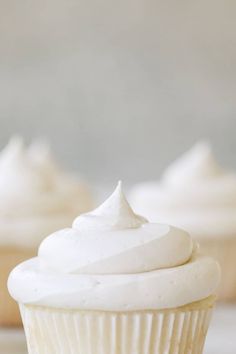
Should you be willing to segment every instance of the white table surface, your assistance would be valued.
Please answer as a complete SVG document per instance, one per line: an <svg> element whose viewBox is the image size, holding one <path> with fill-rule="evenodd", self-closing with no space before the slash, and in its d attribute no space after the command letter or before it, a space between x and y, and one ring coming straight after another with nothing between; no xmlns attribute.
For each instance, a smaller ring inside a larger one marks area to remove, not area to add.
<svg viewBox="0 0 236 354"><path fill-rule="evenodd" d="M208 335L205 347L204 354L236 354L236 305L233 306L227 305L222 306L218 305L213 317L210 329ZM23 331L19 329L0 329L0 354L27 354L24 336Z"/></svg>

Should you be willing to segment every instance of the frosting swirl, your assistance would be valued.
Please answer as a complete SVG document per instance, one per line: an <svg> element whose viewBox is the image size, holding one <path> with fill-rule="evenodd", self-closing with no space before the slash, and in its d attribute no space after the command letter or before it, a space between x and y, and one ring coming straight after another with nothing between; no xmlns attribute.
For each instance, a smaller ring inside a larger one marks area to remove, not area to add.
<svg viewBox="0 0 236 354"><path fill-rule="evenodd" d="M93 212L79 216L73 224L73 228L60 231L55 233L44 240L39 249L39 257L43 265L48 268L57 270L68 273L97 274L113 274L136 273L150 271L154 269L167 268L180 265L188 261L191 256L193 248L193 244L190 237L187 233L165 225L153 224L148 223L146 219L135 214L130 207L122 192L120 182L116 189L109 199Z"/></svg>
<svg viewBox="0 0 236 354"><path fill-rule="evenodd" d="M209 144L205 143L197 143L190 151L186 153L167 168L159 182L150 182L142 183L133 188L130 194L130 201L137 211L149 217L150 220L158 220L162 222L168 222L179 227L182 227L188 231L194 236L211 235L219 237L227 235L234 235L236 231L236 174L229 171L224 171L222 167L215 161Z"/></svg>
<svg viewBox="0 0 236 354"><path fill-rule="evenodd" d="M108 200L92 212L79 216L73 224L72 228L61 230L51 235L42 242L38 253L38 257L23 263L14 269L9 278L9 290L13 297L20 302L47 306L73 308L121 311L125 310L167 308L179 306L199 300L213 294L218 284L219 278L219 269L217 264L213 259L198 255L197 250L189 234L179 229L166 225L150 223L144 218L133 212L124 196L119 182L115 191Z"/></svg>
<svg viewBox="0 0 236 354"><path fill-rule="evenodd" d="M83 183L73 176L63 172L54 161L51 155L48 145L42 143L36 142L27 148L20 137L13 137L0 155L0 243L7 245L25 245L29 247L38 245L40 240L55 229L67 226L75 216L90 209L91 205L91 198L87 188Z"/></svg>

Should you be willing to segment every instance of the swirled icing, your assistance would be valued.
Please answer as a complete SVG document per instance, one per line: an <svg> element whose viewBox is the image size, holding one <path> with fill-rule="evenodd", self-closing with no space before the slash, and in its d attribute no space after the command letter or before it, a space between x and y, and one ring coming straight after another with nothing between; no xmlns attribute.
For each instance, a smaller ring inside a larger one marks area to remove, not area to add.
<svg viewBox="0 0 236 354"><path fill-rule="evenodd" d="M192 236L202 237L206 236L217 237L222 237L235 235L236 231L236 174L230 171L226 171L215 161L209 144L205 143L197 143L190 151L186 153L167 168L159 182L144 182L134 187L130 194L130 200L134 209L146 216L152 221L157 219L161 222L166 222L183 228L190 232Z"/></svg>
<svg viewBox="0 0 236 354"><path fill-rule="evenodd" d="M166 225L150 223L144 218L134 213L126 201L120 183L110 198L94 211L80 216L74 222L72 228L61 230L51 235L42 242L37 257L23 263L14 269L10 275L8 284L10 293L18 302L53 307L122 311L127 310L156 309L178 307L205 298L213 294L218 284L220 273L218 265L213 259L199 255L189 234L182 230Z"/></svg>
<svg viewBox="0 0 236 354"><path fill-rule="evenodd" d="M86 186L73 176L63 172L54 162L48 146L44 144L34 143L27 148L22 139L18 137L14 137L0 154L0 244L7 246L37 247L42 238L54 230L70 225L71 220L77 215L90 209L91 207L91 198Z"/></svg>

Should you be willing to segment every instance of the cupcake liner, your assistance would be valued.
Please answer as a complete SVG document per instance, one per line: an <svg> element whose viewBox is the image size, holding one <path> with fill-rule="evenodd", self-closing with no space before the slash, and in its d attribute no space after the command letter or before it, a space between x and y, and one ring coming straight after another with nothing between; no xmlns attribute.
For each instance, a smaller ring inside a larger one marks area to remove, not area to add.
<svg viewBox="0 0 236 354"><path fill-rule="evenodd" d="M20 313L17 304L10 296L7 287L7 282L10 271L19 263L33 256L32 252L28 251L19 250L12 248L0 248L0 326L17 326L22 324Z"/></svg>
<svg viewBox="0 0 236 354"><path fill-rule="evenodd" d="M120 312L86 311L74 310L65 310L26 305L20 305L22 317L26 335L29 354L146 354L201 354L203 349L211 315L214 300L212 297L187 306L167 310Z"/></svg>
<svg viewBox="0 0 236 354"><path fill-rule="evenodd" d="M236 301L236 242L236 238L234 237L229 238L213 239L205 237L206 238L199 238L198 241L200 245L202 252L214 258L219 262L221 269L222 274L220 287L218 293L218 299L224 301Z"/></svg>

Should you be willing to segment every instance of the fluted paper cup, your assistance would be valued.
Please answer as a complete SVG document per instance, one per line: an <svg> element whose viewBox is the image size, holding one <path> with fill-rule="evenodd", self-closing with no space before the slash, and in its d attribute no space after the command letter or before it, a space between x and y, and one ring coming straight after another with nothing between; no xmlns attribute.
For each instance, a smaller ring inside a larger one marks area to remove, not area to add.
<svg viewBox="0 0 236 354"><path fill-rule="evenodd" d="M22 317L26 335L29 354L139 354L201 354L202 352L215 298L211 297L204 300L185 306L176 309L123 312L93 311L56 309L29 305L20 305Z"/></svg>
<svg viewBox="0 0 236 354"><path fill-rule="evenodd" d="M218 299L224 301L236 301L236 258L236 236L232 237L212 238L202 237L198 239L201 249L204 253L212 257L218 261L220 265L222 275L221 280L221 284L218 293Z"/></svg>
<svg viewBox="0 0 236 354"><path fill-rule="evenodd" d="M0 250L0 326L17 326L22 324L20 313L17 305L14 300L10 296L7 287L7 282L10 271L18 264L23 261L33 256L33 252L29 250L25 250L17 249L10 247L2 247Z"/></svg>

